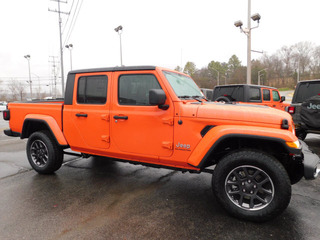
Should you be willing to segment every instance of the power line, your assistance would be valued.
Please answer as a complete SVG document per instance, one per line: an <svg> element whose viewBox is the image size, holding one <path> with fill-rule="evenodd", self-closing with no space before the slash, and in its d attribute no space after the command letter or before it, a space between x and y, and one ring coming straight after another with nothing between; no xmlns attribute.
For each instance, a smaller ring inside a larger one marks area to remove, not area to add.
<svg viewBox="0 0 320 240"><path fill-rule="evenodd" d="M75 11L74 15L75 17L75 19L72 26L70 23L70 27L68 33L64 42L64 45L68 42L70 38L76 23L78 17L83 3L83 0L81 0L81 2L79 8L77 12L76 13L77 8ZM79 2L80 0L78 0L78 4Z"/></svg>
<svg viewBox="0 0 320 240"><path fill-rule="evenodd" d="M67 26L70 15L70 14L72 11L74 3L74 0L73 0L71 6L68 17L67 18L66 22L62 31L62 34L64 34L64 32Z"/></svg>
<svg viewBox="0 0 320 240"><path fill-rule="evenodd" d="M80 0L77 0L77 3L74 11L72 15L72 18L70 23L69 28L66 35L66 40L69 34L70 34L71 28L73 24L75 17L78 7ZM67 41L64 41L64 46L66 42Z"/></svg>

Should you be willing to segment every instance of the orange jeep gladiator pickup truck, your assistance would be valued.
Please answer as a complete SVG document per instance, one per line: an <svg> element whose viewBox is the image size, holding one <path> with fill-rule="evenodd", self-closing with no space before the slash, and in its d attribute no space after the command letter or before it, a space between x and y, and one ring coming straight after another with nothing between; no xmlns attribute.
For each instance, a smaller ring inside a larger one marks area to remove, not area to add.
<svg viewBox="0 0 320 240"><path fill-rule="evenodd" d="M267 221L280 214L288 206L291 196L291 185L299 181L303 176L307 179L315 179L318 173L317 165L320 159L309 150L307 145L296 138L291 116L287 112L263 106L243 104L227 104L207 101L194 81L187 75L172 70L151 66L119 67L71 71L68 75L64 101L17 102L8 104L8 109L3 112L4 119L9 120L10 129L4 131L7 136L18 136L23 139L28 138L26 150L28 159L33 169L42 174L53 173L61 167L65 149L69 148L86 156L95 155L111 157L123 161L157 167L161 167L194 173L207 172L212 173L212 189L222 206L233 216L252 221Z"/></svg>

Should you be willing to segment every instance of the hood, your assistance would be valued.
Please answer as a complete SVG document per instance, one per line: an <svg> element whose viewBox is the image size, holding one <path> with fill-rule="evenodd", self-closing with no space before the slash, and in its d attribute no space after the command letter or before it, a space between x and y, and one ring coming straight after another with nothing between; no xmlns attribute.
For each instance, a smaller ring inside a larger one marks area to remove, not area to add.
<svg viewBox="0 0 320 240"><path fill-rule="evenodd" d="M287 119L291 125L292 120L290 114L284 111L264 106L243 104L235 104L213 103L209 103L202 104L189 104L192 105L196 105L197 107L196 116L199 118L210 119L219 121L220 120L225 120L233 122L232 124L238 123L256 123L271 124L280 125L283 119Z"/></svg>

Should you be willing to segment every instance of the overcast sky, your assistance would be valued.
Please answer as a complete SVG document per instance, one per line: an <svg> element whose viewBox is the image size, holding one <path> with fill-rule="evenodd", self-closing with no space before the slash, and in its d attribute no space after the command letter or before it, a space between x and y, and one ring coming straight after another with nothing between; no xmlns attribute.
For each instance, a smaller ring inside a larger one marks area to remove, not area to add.
<svg viewBox="0 0 320 240"><path fill-rule="evenodd" d="M61 2L61 11L69 12L72 5L74 10L77 3L81 8L69 40L65 42L66 37L74 12L71 12L66 28L67 15L62 16L63 27L64 31L63 38L64 45L71 42L74 46L73 51L73 69L120 66L119 37L114 28L122 24L123 65L157 65L172 68L190 61L194 62L198 68L205 67L211 60L226 62L234 53L239 57L243 65L246 65L246 36L233 25L236 20L242 20L246 27L248 0L163 0L159 1L143 0L78 0L68 0L67 4ZM46 0L0 0L0 79L17 78L28 78L28 66L27 61L23 56L27 54L31 55L31 68L32 78L39 76L42 80L51 75L49 64L49 56L59 56L58 13L49 12L48 8L57 10L57 2ZM251 14L257 13L261 15L260 27L252 31L252 49L262 51L271 54L285 45L290 45L303 41L309 41L320 46L319 16L320 6L320 0L252 0ZM65 76L70 69L69 51L64 49ZM253 53L252 58L260 58L261 54Z"/></svg>

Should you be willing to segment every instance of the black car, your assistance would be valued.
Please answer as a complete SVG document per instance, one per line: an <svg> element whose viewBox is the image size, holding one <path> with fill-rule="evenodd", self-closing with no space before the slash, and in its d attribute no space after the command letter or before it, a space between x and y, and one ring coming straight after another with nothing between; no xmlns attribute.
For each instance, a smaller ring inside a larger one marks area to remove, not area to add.
<svg viewBox="0 0 320 240"><path fill-rule="evenodd" d="M320 80L310 80L306 81L298 82L293 96L292 103L286 110L292 115L293 120L295 124L296 132L297 137L303 140L308 133L313 133L320 134Z"/></svg>

